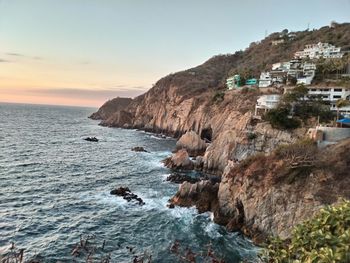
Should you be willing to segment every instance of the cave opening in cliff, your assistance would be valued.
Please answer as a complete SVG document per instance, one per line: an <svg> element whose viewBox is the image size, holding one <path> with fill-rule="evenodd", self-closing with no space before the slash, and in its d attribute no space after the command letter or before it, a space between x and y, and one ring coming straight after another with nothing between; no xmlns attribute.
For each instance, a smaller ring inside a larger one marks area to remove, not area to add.
<svg viewBox="0 0 350 263"><path fill-rule="evenodd" d="M207 142L211 142L212 140L212 130L209 126L209 128L206 128L201 131L201 139L202 139Z"/></svg>

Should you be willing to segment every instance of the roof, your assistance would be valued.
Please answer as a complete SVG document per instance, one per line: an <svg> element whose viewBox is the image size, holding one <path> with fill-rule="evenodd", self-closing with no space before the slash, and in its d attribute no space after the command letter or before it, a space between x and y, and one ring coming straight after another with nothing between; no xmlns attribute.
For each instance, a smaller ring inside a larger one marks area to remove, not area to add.
<svg viewBox="0 0 350 263"><path fill-rule="evenodd" d="M345 119L341 119L337 121L337 123L348 124L350 125L350 119L348 118L343 118Z"/></svg>

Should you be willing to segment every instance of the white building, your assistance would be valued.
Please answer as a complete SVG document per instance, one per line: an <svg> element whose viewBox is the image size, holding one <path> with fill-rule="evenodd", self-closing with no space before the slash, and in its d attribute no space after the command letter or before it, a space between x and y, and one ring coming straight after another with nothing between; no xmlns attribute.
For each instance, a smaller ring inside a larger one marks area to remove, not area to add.
<svg viewBox="0 0 350 263"><path fill-rule="evenodd" d="M303 71L302 75L297 78L297 84L311 85L312 81L315 76L316 69L316 65L312 63L305 63L301 65L303 66L302 67Z"/></svg>
<svg viewBox="0 0 350 263"><path fill-rule="evenodd" d="M265 112L271 109L272 109L276 108L280 100L280 98L281 96L277 94L271 94L269 95L263 95L258 98L257 103L255 107L255 115L258 116L259 110L263 110Z"/></svg>
<svg viewBox="0 0 350 263"><path fill-rule="evenodd" d="M271 76L269 72L262 72L260 76L259 83L259 88L263 88L268 87L272 85L272 80Z"/></svg>
<svg viewBox="0 0 350 263"><path fill-rule="evenodd" d="M297 51L294 56L301 59L306 58L314 59L325 58L340 58L344 55L343 54L340 47L336 47L328 43L322 43L320 42L316 44L306 45L303 51Z"/></svg>
<svg viewBox="0 0 350 263"><path fill-rule="evenodd" d="M284 39L276 39L278 40L274 40L270 43L274 46L276 46L285 42Z"/></svg>
<svg viewBox="0 0 350 263"><path fill-rule="evenodd" d="M308 87L308 94L321 97L324 101L329 103L330 105L330 109L333 111L339 111L343 115L347 117L350 117L350 106L344 107L338 109L336 106L336 103L339 99L350 100L350 87Z"/></svg>
<svg viewBox="0 0 350 263"><path fill-rule="evenodd" d="M272 70L276 70L287 71L290 69L290 62L277 62L279 63L274 63L272 66Z"/></svg>

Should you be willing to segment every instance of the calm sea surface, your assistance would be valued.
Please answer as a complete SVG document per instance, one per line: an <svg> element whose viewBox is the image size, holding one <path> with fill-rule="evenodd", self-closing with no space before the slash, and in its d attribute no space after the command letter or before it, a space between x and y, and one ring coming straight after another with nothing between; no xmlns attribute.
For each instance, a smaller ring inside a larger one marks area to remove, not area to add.
<svg viewBox="0 0 350 263"><path fill-rule="evenodd" d="M4 250L13 240L18 248L25 248L26 260L34 256L43 257L45 262L74 262L70 252L82 235L94 235L98 247L106 239L105 251L110 254L114 262L131 262L132 257L126 246L133 246L137 252L151 251L155 262L178 262L177 258L169 252L169 247L174 240L179 240L183 246L190 246L196 253L204 249L211 242L215 250L229 262L237 262L241 259L255 254L255 249L252 244L237 233L227 233L224 228L212 223L209 213L199 215L194 208L182 208L168 209L166 205L169 198L176 193L178 186L165 180L171 171L161 165L161 160L168 156L175 145L174 139L161 139L145 132L99 127L97 122L86 118L95 110L87 108L9 104L0 104L0 250ZM146 205L140 206L108 194L112 189L119 186L127 186L144 200ZM151 153L139 153L129 150L135 146L142 146ZM96 136L101 140L97 143L82 140L87 136Z"/></svg>

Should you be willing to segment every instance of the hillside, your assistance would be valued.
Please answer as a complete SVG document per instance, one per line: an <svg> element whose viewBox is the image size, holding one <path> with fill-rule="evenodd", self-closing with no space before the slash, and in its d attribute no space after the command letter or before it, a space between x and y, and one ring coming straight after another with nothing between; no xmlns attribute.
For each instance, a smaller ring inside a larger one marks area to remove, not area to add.
<svg viewBox="0 0 350 263"><path fill-rule="evenodd" d="M290 39L279 45L272 45L272 41L278 39L282 34L286 35L286 31L272 34L260 42L251 44L249 48L231 55L220 55L214 57L197 67L169 75L161 79L146 93L134 99L127 105L121 105L115 112L100 116L103 120L101 124L105 126L143 129L151 132L162 133L178 138L187 131L193 130L203 138L205 134L209 135L212 144L208 147L202 162L199 166L204 170L214 172L222 172L229 159L243 159L250 154L258 152L269 152L281 142L290 143L304 134L306 130L290 132L273 129L267 124L253 122L252 117L256 100L262 91L225 91L225 80L230 74L245 71L257 73L262 69L270 67L272 63L292 58L295 51L302 49L307 44L322 41L345 47L350 41L350 23L338 25L334 27L324 27L318 30L294 32L294 39ZM247 134L254 134L254 140L249 140ZM221 154L222 146L226 150Z"/></svg>
<svg viewBox="0 0 350 263"><path fill-rule="evenodd" d="M350 49L350 23L338 24L334 27L325 26L317 30L309 31L292 32L295 36L289 39L286 31L274 33L259 42L253 43L244 51L237 51L235 54L215 56L199 66L173 74L171 74L159 80L149 91L133 100L132 104L122 109L131 114L132 117L129 123L119 123L117 118L103 122L103 125L110 126L116 126L133 127L150 130L156 132L163 132L173 135L178 135L193 127L183 124L179 125L170 125L166 122L172 118L173 111L169 114L164 108L166 106L172 107L177 106L186 101L191 104L191 111L195 110L202 102L201 96L203 93L208 94L225 89L225 81L228 76L237 73L244 75L251 75L258 77L261 71L270 68L272 64L277 62L291 59L296 51L303 49L305 45L320 42L328 42L346 49ZM272 45L272 41L281 38L286 38L285 42L276 46ZM161 111L162 113L161 122L158 118ZM193 99L192 103L187 100Z"/></svg>

